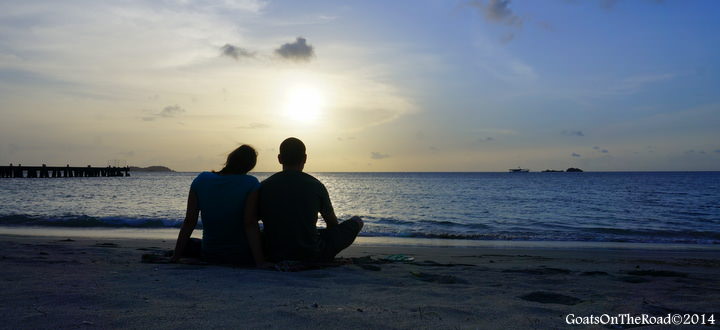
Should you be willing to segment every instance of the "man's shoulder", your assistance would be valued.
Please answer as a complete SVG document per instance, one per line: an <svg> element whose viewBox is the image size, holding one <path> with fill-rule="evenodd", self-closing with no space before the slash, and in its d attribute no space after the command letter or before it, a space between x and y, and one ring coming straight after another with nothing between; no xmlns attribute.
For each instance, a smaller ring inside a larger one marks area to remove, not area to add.
<svg viewBox="0 0 720 330"><path fill-rule="evenodd" d="M300 171L282 171L274 174L262 181L261 185L283 184L289 182L298 182L303 184L316 185L323 185L318 179L311 175L307 173Z"/></svg>
<svg viewBox="0 0 720 330"><path fill-rule="evenodd" d="M321 184L323 184L318 179L311 175L305 172L301 172L301 176L303 180L306 180L314 183Z"/></svg>
<svg viewBox="0 0 720 330"><path fill-rule="evenodd" d="M278 180L281 180L282 172L279 172L275 173L261 181L261 185L265 185L271 183L272 183Z"/></svg>

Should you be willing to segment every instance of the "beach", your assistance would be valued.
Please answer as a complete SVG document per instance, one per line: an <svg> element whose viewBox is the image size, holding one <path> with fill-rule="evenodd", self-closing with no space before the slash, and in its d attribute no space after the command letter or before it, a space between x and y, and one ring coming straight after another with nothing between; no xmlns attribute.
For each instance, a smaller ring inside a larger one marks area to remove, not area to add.
<svg viewBox="0 0 720 330"><path fill-rule="evenodd" d="M660 316L691 314L720 317L720 256L717 246L685 245L660 247L650 244L554 244L547 242L518 244L499 242L466 247L458 243L424 245L398 239L391 241L363 238L340 255L347 264L319 269L290 272L187 263L181 264L142 263L142 254L160 254L172 248L175 239L165 238L90 237L68 233L48 236L0 234L0 268L2 328L391 328L523 328L527 329L604 327L627 328L639 325L568 325L567 321L579 317L622 314ZM383 257L397 254L413 257L413 261L385 261ZM664 324L644 328L668 328Z"/></svg>

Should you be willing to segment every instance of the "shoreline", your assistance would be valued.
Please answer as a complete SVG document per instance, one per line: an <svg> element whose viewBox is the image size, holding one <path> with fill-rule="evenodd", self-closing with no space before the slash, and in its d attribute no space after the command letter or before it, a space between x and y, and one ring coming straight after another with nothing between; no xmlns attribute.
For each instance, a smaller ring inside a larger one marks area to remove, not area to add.
<svg viewBox="0 0 720 330"><path fill-rule="evenodd" d="M534 241L512 240L478 240L421 238L386 236L359 236L354 244L362 245L383 246L447 247L468 248L528 248L551 249L625 249L648 250L687 250L720 251L720 244L665 243L624 242L588 241ZM0 236L12 235L17 236L60 237L66 236L73 237L119 239L176 239L180 228L97 228L18 226L0 226ZM196 229L191 237L202 238L202 229Z"/></svg>

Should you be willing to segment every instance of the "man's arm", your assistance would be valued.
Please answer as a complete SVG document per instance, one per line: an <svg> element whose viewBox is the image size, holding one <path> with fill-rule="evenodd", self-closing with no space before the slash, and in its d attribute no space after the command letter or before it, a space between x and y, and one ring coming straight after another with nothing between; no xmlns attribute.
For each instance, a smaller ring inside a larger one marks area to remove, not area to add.
<svg viewBox="0 0 720 330"><path fill-rule="evenodd" d="M325 211L325 212L321 211L321 215L326 224L328 229L338 225L338 220L336 214L335 216L334 210Z"/></svg>
<svg viewBox="0 0 720 330"><path fill-rule="evenodd" d="M320 209L319 211L322 217L325 222L328 229L338 225L338 220L333 208L332 203L330 199L329 194L325 186L321 184L320 197L321 198L320 203Z"/></svg>
<svg viewBox="0 0 720 330"><path fill-rule="evenodd" d="M199 211L197 197L195 191L191 189L188 195L186 214L186 216L180 231L176 244L175 251L170 261L173 262L177 262L181 256L193 231L197 224L199 216Z"/></svg>

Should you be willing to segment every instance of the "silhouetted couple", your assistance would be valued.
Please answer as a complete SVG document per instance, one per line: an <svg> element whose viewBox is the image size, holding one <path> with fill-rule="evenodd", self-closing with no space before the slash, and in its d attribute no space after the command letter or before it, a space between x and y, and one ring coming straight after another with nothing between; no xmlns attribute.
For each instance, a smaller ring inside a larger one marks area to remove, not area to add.
<svg viewBox="0 0 720 330"><path fill-rule="evenodd" d="M299 139L290 137L281 143L278 158L283 170L269 177L261 183L254 177L246 174L256 165L257 153L252 147L244 144L229 154L224 168L218 172L202 172L192 182L188 198L186 216L180 231L172 261L177 261L182 257L199 257L209 262L252 265L260 267L270 267L271 263L286 260L315 261L328 261L333 259L338 253L352 244L363 226L362 220L356 216L339 224L326 188L320 181L303 171L307 159L305 145ZM202 213L203 240L189 238ZM322 216L328 228L317 230L318 212ZM258 221L263 221L263 232L259 229Z"/></svg>

